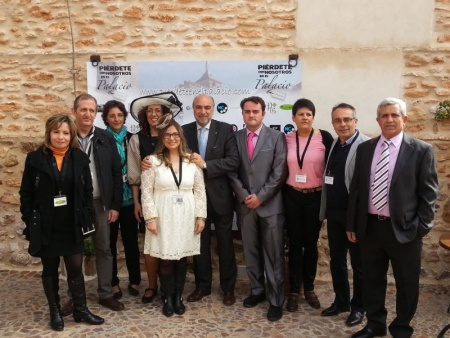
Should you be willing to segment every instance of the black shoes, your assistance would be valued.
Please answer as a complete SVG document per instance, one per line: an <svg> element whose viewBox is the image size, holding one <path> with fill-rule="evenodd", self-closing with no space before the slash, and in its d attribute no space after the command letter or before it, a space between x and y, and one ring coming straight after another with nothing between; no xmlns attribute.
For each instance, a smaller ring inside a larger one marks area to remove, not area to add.
<svg viewBox="0 0 450 338"><path fill-rule="evenodd" d="M128 290L130 294L130 295L134 296L138 296L139 294L139 290L134 288L132 284L128 284Z"/></svg>
<svg viewBox="0 0 450 338"><path fill-rule="evenodd" d="M119 289L119 291L115 292L113 290L113 297L118 300L119 299L123 298L122 297L122 292L119 286L117 284L117 286Z"/></svg>
<svg viewBox="0 0 450 338"><path fill-rule="evenodd" d="M175 297L173 301L173 305L175 314L179 315L183 315L185 312L185 305L183 304L182 291L183 290L176 290L175 295Z"/></svg>
<svg viewBox="0 0 450 338"><path fill-rule="evenodd" d="M334 316L339 314L340 313L346 312L350 311L350 307L339 307L335 305L335 303L332 304L332 305L321 312L321 316Z"/></svg>
<svg viewBox="0 0 450 338"><path fill-rule="evenodd" d="M276 306L270 305L267 315L267 319L270 321L277 321L281 319L283 314L282 307L278 307Z"/></svg>
<svg viewBox="0 0 450 338"><path fill-rule="evenodd" d="M360 324L363 321L364 317L364 312L357 311L353 311L353 309L347 318L345 324L350 327Z"/></svg>
<svg viewBox="0 0 450 338"><path fill-rule="evenodd" d="M155 288L149 288L151 287L147 288L146 288L141 300L143 304L147 304L152 302L157 293L157 286L155 290ZM144 295L148 292L146 291L151 291L153 292L151 296L146 296Z"/></svg>
<svg viewBox="0 0 450 338"><path fill-rule="evenodd" d="M255 307L257 304L265 300L265 293L261 293L260 295L251 295L244 299L243 304L244 307L249 308Z"/></svg>
<svg viewBox="0 0 450 338"><path fill-rule="evenodd" d="M376 331L370 328L366 327L365 328L357 332L350 337L353 338L368 338L381 337L386 335L386 329L378 331Z"/></svg>

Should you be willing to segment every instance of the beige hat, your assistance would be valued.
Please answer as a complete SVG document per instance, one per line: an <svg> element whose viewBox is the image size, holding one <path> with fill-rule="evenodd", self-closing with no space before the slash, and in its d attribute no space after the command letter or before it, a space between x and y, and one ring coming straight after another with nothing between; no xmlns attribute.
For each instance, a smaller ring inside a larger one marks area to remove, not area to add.
<svg viewBox="0 0 450 338"><path fill-rule="evenodd" d="M141 109L150 105L155 104L163 105L167 107L171 110L172 115L175 117L178 113L182 111L182 103L178 99L175 93L171 92L163 92L165 93L160 93L153 95L146 96L138 98L132 101L130 107L130 111L133 117L138 121L138 114Z"/></svg>

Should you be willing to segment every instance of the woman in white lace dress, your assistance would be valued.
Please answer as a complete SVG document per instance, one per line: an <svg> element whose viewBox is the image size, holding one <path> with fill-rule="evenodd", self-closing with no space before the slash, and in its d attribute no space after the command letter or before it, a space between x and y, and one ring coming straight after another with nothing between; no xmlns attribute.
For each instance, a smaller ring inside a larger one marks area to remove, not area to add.
<svg viewBox="0 0 450 338"><path fill-rule="evenodd" d="M164 299L163 314L168 317L174 314L182 315L186 310L182 300L182 292L184 288L187 269L187 256L200 254L200 234L204 227L207 213L206 206L206 195L202 170L194 164L189 162L189 155L181 126L168 115L161 117L162 121L158 126L160 130L157 144L154 154L150 156L152 167L148 170L143 171L141 176L142 206L147 229L145 238L144 253L161 259L158 272Z"/></svg>

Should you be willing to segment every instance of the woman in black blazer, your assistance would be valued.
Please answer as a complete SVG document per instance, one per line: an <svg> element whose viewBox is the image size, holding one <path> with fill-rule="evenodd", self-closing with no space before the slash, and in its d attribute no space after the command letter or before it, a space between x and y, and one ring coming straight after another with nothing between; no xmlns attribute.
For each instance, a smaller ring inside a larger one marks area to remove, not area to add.
<svg viewBox="0 0 450 338"><path fill-rule="evenodd" d="M47 121L45 127L45 138L42 146L27 155L20 191L20 209L25 226L24 235L30 241L29 252L33 257L40 257L43 265L42 278L43 287L50 309L50 324L53 330L60 331L64 330L64 324L60 309L58 269L60 261L60 256L63 256L67 273L68 286L74 300L74 308L73 317L76 322L83 320L92 325L98 325L104 322L103 318L93 315L86 306L86 296L82 266L84 245L83 234L91 230L94 218L91 175L89 168L89 159L79 148L76 136L76 128L74 123L68 115L58 115L51 116Z"/></svg>

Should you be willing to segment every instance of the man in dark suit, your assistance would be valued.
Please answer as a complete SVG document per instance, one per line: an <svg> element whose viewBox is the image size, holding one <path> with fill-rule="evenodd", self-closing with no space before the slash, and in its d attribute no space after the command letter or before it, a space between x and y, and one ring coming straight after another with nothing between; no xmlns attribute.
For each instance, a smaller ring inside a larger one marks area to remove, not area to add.
<svg viewBox="0 0 450 338"><path fill-rule="evenodd" d="M388 327L392 336L398 338L411 337L413 330L410 323L416 311L419 292L419 278L421 262L422 239L432 228L438 189L437 175L433 147L429 144L409 136L402 131L407 120L406 105L404 101L390 97L380 103L377 110L377 119L382 135L362 143L358 148L354 175L351 186L348 213L347 236L351 242L360 242L364 277L364 304L368 321L365 328L354 334L351 338L368 338L386 335L386 322L387 312L385 306L388 267L391 262L396 285L396 317Z"/></svg>
<svg viewBox="0 0 450 338"><path fill-rule="evenodd" d="M265 278L267 280L267 295L270 305L267 315L268 320L275 321L281 319L284 299L284 257L283 228L285 219L281 188L286 180L287 175L286 154L286 139L283 133L267 127L262 122L265 115L265 103L260 97L252 96L241 101L242 113L246 128L235 132L240 162L238 171L229 174L231 184L235 193L235 197L238 227L241 231L246 268L251 286L251 294L243 302L244 307L254 307L266 298Z"/></svg>
<svg viewBox="0 0 450 338"><path fill-rule="evenodd" d="M341 103L332 108L331 119L334 129L338 136L333 142L324 172L324 184L322 190L320 213L319 217L321 221L327 218L327 230L330 254L330 268L335 298L331 306L322 311L322 316L334 316L342 312L352 311L346 320L346 326L353 326L362 322L364 315L362 288L363 284L363 277L359 244L349 242L346 233L346 223L350 184L353 176L357 146L369 138L356 129L358 121L355 108L348 103ZM350 253L350 260L353 271L353 298L350 297L350 287L348 277L347 254Z"/></svg>
<svg viewBox="0 0 450 338"><path fill-rule="evenodd" d="M207 205L208 215L205 228L201 234L201 254L194 257L194 269L196 288L194 292L187 297L187 302L195 302L210 294L212 281L211 252L210 244L211 240L211 223L213 221L217 238L220 278L220 285L223 292L223 303L227 306L233 305L235 301L234 290L237 276L237 272L232 233L233 209L233 193L226 173L236 170L239 164L235 137L231 125L212 119L215 104L213 98L207 95L201 95L194 98L193 103L195 122L182 126L189 147L193 152L190 160L203 169L207 195Z"/></svg>

